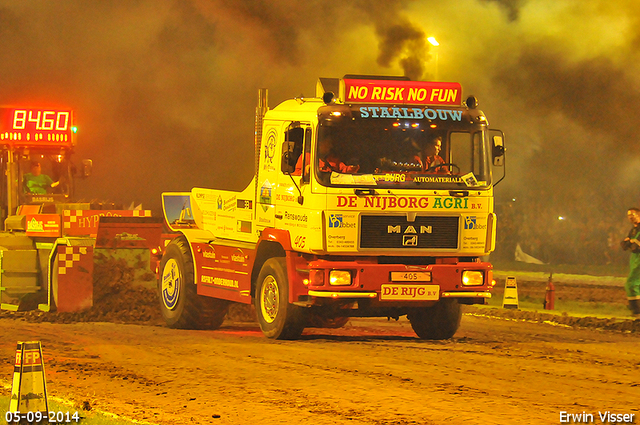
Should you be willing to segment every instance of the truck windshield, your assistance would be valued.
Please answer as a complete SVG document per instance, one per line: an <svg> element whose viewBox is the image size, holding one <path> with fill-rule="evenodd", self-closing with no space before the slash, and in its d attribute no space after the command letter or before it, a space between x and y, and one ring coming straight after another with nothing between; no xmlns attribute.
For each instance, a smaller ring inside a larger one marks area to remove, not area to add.
<svg viewBox="0 0 640 425"><path fill-rule="evenodd" d="M317 179L322 185L395 187L408 188L451 188L470 187L479 188L489 186L491 178L489 157L484 130L479 124L469 124L469 120L461 119L463 112L459 109L441 109L435 119L402 119L388 118L372 119L370 114L361 114L357 108L342 106L339 111L331 111L319 114L319 127L316 160ZM453 117L459 118L454 122Z"/></svg>

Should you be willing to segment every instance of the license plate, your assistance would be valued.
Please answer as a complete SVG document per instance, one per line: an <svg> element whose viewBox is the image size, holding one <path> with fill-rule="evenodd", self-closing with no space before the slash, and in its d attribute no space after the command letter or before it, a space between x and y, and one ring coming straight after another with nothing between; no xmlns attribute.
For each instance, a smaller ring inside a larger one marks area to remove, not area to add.
<svg viewBox="0 0 640 425"><path fill-rule="evenodd" d="M390 281L393 282L431 282L431 272L391 272Z"/></svg>
<svg viewBox="0 0 640 425"><path fill-rule="evenodd" d="M380 300L439 300L439 285L415 285L389 284L387 285L382 285L381 287Z"/></svg>

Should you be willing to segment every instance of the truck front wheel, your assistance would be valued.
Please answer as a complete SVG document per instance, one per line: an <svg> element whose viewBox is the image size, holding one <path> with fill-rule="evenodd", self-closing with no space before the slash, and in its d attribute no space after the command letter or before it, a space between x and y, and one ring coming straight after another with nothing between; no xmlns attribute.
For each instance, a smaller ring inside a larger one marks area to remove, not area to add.
<svg viewBox="0 0 640 425"><path fill-rule="evenodd" d="M202 296L197 294L197 288L194 282L194 267L188 241L183 237L177 237L167 247L160 263L160 276L158 287L162 314L168 326L172 328L187 329L217 329L222 325L228 309L227 301Z"/></svg>
<svg viewBox="0 0 640 425"><path fill-rule="evenodd" d="M262 331L266 337L277 339L296 339L301 335L304 328L304 317L302 308L289 303L288 296L289 288L286 270L286 262L284 257L269 258L262 267L257 279L254 302L257 318Z"/></svg>
<svg viewBox="0 0 640 425"><path fill-rule="evenodd" d="M462 313L460 304L454 299L441 299L433 307L417 308L408 313L407 316L415 333L422 339L437 340L449 339L455 334L460 324Z"/></svg>

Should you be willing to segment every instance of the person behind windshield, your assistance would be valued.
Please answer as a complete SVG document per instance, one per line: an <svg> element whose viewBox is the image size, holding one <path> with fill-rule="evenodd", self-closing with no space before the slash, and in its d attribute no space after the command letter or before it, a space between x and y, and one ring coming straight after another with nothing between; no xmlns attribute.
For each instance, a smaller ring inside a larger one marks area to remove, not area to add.
<svg viewBox="0 0 640 425"><path fill-rule="evenodd" d="M52 181L51 177L46 174L42 174L41 164L35 161L31 163L31 172L24 175L24 184L25 192L31 194L47 194L50 189L55 187L60 183Z"/></svg>
<svg viewBox="0 0 640 425"><path fill-rule="evenodd" d="M442 149L442 137L438 136L428 141L423 151L416 155L415 159L421 164L423 171L433 172L442 174L449 173L449 170L447 166L438 166L445 163L444 159L439 154Z"/></svg>
<svg viewBox="0 0 640 425"><path fill-rule="evenodd" d="M360 169L359 165L346 165L333 151L333 140L329 137L325 137L319 141L318 149L319 165L319 172L325 172L354 173ZM303 155L300 155L297 162L295 171L291 175L301 175L302 169ZM305 174L309 173L310 161L310 154L308 151L304 156L306 159L305 161L306 165Z"/></svg>

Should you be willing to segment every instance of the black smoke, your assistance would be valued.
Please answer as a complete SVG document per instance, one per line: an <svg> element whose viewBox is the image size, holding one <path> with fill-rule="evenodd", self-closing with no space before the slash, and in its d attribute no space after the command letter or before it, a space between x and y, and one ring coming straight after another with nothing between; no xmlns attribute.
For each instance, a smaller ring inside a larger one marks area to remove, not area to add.
<svg viewBox="0 0 640 425"><path fill-rule="evenodd" d="M253 171L253 117L258 87L270 88L270 107L292 96L313 96L316 78L360 74L406 75L416 79L431 79L436 73L435 52L425 40L432 35L438 39L438 79L461 82L466 94L476 95L491 124L505 131L507 144L507 179L495 189L499 205L513 199L535 199L542 211L555 212L565 207L581 220L587 217L624 226L625 207L639 204L640 167L634 116L640 103L640 12L634 1L591 0L578 3L547 0L462 0L454 2L397 0L383 1L347 0L343 2L282 0L139 0L124 2L69 0L62 2L0 0L0 104L68 106L76 111L79 130L76 157L94 160L94 175L77 186L80 198L111 200L127 204L133 201L157 210L162 191L187 191L196 186L241 190L250 182Z"/></svg>

